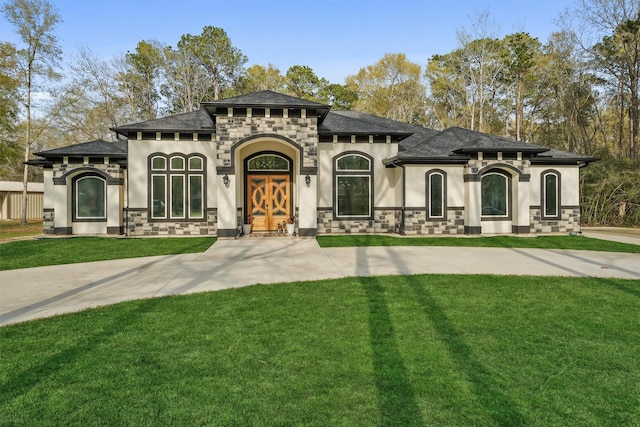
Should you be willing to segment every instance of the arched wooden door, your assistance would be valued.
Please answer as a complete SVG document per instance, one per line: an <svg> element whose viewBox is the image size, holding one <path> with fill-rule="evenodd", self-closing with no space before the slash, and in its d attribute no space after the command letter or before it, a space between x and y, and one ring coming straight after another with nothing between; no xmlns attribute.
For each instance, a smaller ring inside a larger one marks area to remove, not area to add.
<svg viewBox="0 0 640 427"><path fill-rule="evenodd" d="M292 212L291 182L291 159L278 153L268 152L262 152L248 159L245 164L246 168L246 211L252 218L252 231L256 232L277 230L279 224L285 222Z"/></svg>

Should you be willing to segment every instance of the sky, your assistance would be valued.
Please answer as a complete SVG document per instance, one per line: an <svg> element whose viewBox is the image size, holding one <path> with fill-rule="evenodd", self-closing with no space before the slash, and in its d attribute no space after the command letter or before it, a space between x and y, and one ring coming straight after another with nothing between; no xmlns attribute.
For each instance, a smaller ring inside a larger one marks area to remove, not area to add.
<svg viewBox="0 0 640 427"><path fill-rule="evenodd" d="M289 0L48 0L58 11L64 21L55 29L63 51L63 62L70 63L79 48L88 48L95 54L106 59L132 51L140 40L157 40L164 44L175 46L183 34L199 35L207 24L224 29L234 45L248 57L247 66L273 64L284 74L291 65L306 65L311 67L318 77L324 77L332 83L343 83L347 76L357 73L360 68L375 64L387 53L405 53L409 60L424 66L431 55L448 53L458 47L457 33L460 29L470 31L479 13L487 12L495 23L494 36L500 38L515 32L526 32L545 43L552 32L559 30L554 22L565 9L574 7L572 0ZM0 41L9 41L20 46L20 42L11 25L0 15Z"/></svg>

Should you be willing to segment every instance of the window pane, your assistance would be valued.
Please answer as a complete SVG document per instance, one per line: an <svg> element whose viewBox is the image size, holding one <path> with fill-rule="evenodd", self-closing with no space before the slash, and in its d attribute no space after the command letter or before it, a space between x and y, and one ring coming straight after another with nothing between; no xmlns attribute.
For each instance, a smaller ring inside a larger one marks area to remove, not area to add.
<svg viewBox="0 0 640 427"><path fill-rule="evenodd" d="M341 170L343 171L348 170L352 171L356 170L361 171L370 171L370 161L366 158L362 156L358 155L348 155L340 158L337 162L337 170Z"/></svg>
<svg viewBox="0 0 640 427"><path fill-rule="evenodd" d="M189 169L192 170L201 170L203 169L203 165L202 158L198 157L192 157L190 158L189 159Z"/></svg>
<svg viewBox="0 0 640 427"><path fill-rule="evenodd" d="M105 183L102 179L94 177L86 177L78 180L76 184L76 214L77 218L105 218Z"/></svg>
<svg viewBox="0 0 640 427"><path fill-rule="evenodd" d="M545 199L544 197L545 204L544 208L546 216L557 216L557 176L554 174L547 174L544 178L544 189Z"/></svg>
<svg viewBox="0 0 640 427"><path fill-rule="evenodd" d="M430 185L429 189L430 193L430 217L443 217L443 176L438 173L434 173L429 176Z"/></svg>
<svg viewBox="0 0 640 427"><path fill-rule="evenodd" d="M184 158L180 157L172 157L170 163L171 161L171 170L184 170Z"/></svg>
<svg viewBox="0 0 640 427"><path fill-rule="evenodd" d="M482 177L481 185L482 211L482 215L487 216L507 216L507 205L508 201L507 196L507 179L505 176L498 174L490 174Z"/></svg>
<svg viewBox="0 0 640 427"><path fill-rule="evenodd" d="M193 175L189 177L189 216L193 218L203 218L203 206L202 187L203 177L200 175Z"/></svg>
<svg viewBox="0 0 640 427"><path fill-rule="evenodd" d="M337 214L340 216L370 216L370 177L366 176L337 176Z"/></svg>
<svg viewBox="0 0 640 427"><path fill-rule="evenodd" d="M165 170L166 168L166 159L163 157L154 157L152 160L152 170Z"/></svg>
<svg viewBox="0 0 640 427"><path fill-rule="evenodd" d="M152 218L166 218L166 176L162 175L153 175L152 178L152 187L151 191L152 197Z"/></svg>
<svg viewBox="0 0 640 427"><path fill-rule="evenodd" d="M249 161L248 166L249 170L272 170L289 171L289 161L279 156L273 155L261 155L254 158Z"/></svg>
<svg viewBox="0 0 640 427"><path fill-rule="evenodd" d="M171 218L184 218L185 214L184 209L184 195L185 197L184 185L185 177L181 175L171 175Z"/></svg>

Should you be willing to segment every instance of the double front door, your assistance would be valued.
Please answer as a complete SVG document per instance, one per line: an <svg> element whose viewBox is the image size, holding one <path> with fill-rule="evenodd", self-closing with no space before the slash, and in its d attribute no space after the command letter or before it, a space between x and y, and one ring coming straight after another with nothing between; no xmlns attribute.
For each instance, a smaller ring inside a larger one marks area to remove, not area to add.
<svg viewBox="0 0 640 427"><path fill-rule="evenodd" d="M289 175L248 174L247 177L247 212L252 216L253 224L252 231L273 231L278 229L278 225L286 221L291 211L291 184Z"/></svg>

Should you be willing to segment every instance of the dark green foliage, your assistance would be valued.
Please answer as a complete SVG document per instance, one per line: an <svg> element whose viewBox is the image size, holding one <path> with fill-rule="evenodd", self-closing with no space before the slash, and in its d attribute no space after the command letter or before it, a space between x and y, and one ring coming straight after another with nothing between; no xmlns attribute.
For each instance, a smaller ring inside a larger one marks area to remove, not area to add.
<svg viewBox="0 0 640 427"><path fill-rule="evenodd" d="M636 281L576 278L420 275L414 276L352 278L329 281L257 286L211 293L129 302L84 312L0 328L0 424L9 426L106 425L122 426L189 425L423 426L428 425L640 425L638 352L640 339L640 284Z"/></svg>

